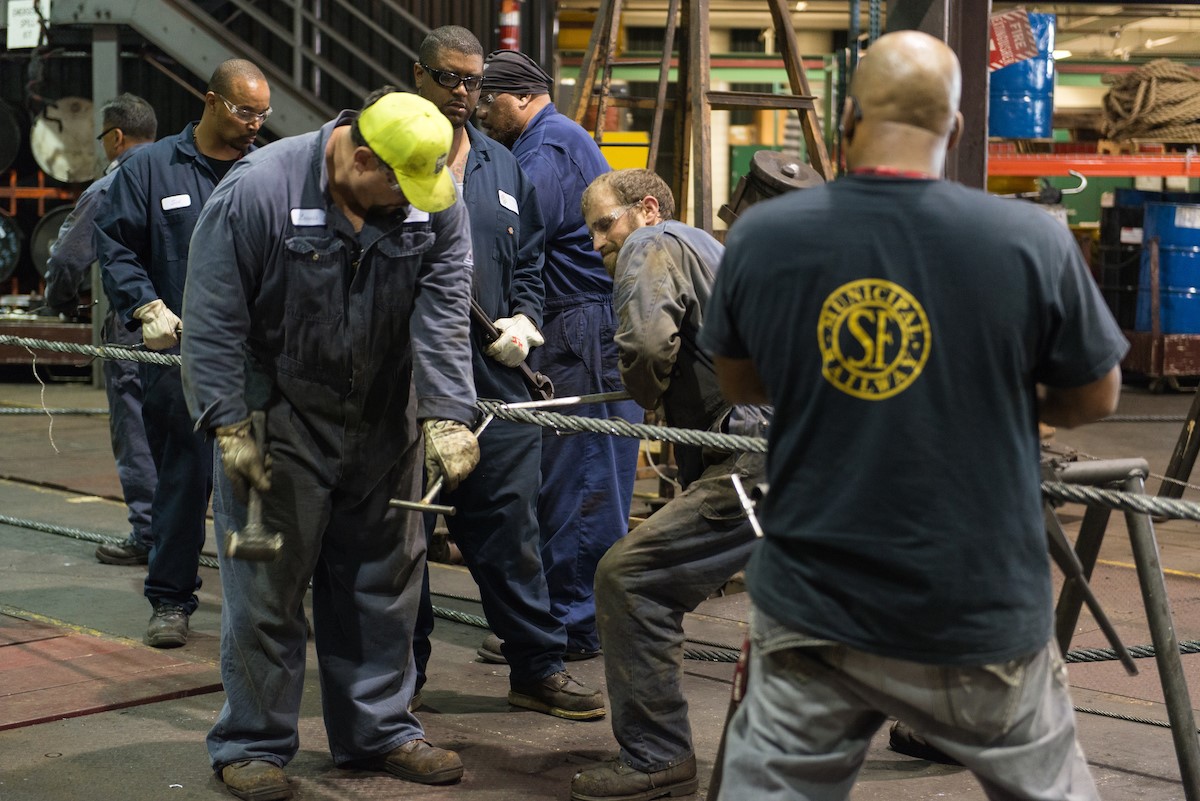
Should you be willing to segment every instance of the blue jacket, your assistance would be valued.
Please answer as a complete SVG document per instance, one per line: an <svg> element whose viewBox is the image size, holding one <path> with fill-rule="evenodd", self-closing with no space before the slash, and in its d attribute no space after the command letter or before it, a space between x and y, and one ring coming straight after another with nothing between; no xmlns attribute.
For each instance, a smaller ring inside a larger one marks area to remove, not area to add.
<svg viewBox="0 0 1200 801"><path fill-rule="evenodd" d="M147 147L149 142L135 145L121 153L109 166L105 174L86 188L60 227L57 238L50 248L50 255L47 265L45 298L47 305L59 311L73 311L91 265L96 261L95 230L94 223L105 194L121 165L138 150Z"/></svg>
<svg viewBox="0 0 1200 801"><path fill-rule="evenodd" d="M468 122L466 128L470 146L464 177L463 195L471 221L474 268L473 295L492 320L524 313L536 325L541 326L543 297L544 229L532 182L525 175L511 152L480 132ZM529 391L519 371L501 364L483 353L492 340L477 324L472 323L472 358L477 392L480 396L507 401L529 400Z"/></svg>
<svg viewBox="0 0 1200 801"><path fill-rule="evenodd" d="M200 214L190 260L183 308L186 322L182 344L184 392L198 428L207 429L245 419L251 409L268 409L268 435L274 446L294 449L325 482L370 491L396 462L411 434L407 422L410 383L416 389L418 418L446 418L470 424L476 416L469 336L470 242L466 210L461 202L436 215L418 211L369 214L358 233L329 197L324 149L335 127L350 124L355 112L345 112L318 131L280 140L242 159L222 182Z"/></svg>
<svg viewBox="0 0 1200 801"><path fill-rule="evenodd" d="M583 191L597 176L611 171L598 146L585 129L561 113L550 103L535 115L512 147L512 152L534 186L546 233L544 278L546 298L561 298L587 293L612 294L612 282L603 265L602 257L593 249L580 204Z"/></svg>
<svg viewBox="0 0 1200 801"><path fill-rule="evenodd" d="M132 331L141 325L132 315L136 309L158 298L178 316L181 312L191 236L201 210L219 180L215 172L194 147L194 123L189 123L182 132L142 148L122 165L96 218L96 243L105 290L121 321Z"/></svg>

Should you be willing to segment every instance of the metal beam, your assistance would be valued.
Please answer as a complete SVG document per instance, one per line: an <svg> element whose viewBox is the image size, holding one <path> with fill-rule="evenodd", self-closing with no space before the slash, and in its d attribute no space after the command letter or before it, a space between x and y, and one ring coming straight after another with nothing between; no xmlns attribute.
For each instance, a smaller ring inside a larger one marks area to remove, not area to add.
<svg viewBox="0 0 1200 801"><path fill-rule="evenodd" d="M892 0L888 6L888 31L903 30L920 30L936 37L947 43L957 53L962 69L962 98L960 107L964 117L964 133L957 147L947 154L946 177L969 186L985 189L987 172L988 61L988 22L991 10L991 0Z"/></svg>

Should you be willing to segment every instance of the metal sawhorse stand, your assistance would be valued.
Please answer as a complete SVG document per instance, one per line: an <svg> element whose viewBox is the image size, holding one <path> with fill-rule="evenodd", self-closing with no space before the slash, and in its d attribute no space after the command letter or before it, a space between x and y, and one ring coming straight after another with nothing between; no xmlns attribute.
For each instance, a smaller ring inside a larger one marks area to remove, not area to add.
<svg viewBox="0 0 1200 801"><path fill-rule="evenodd" d="M1200 744L1188 689L1185 679L1153 526L1149 514L1125 511L1125 519L1167 709L1168 716L1187 801L1200 801ZM1144 459L1113 460L1070 463L1056 468L1056 479L1064 483L1094 486L1142 494L1149 467ZM1095 566L1111 512L1108 508L1088 505L1076 540L1075 551L1089 580ZM1083 596L1079 582L1069 577L1064 583L1056 609L1056 638L1063 653L1067 653L1080 614ZM1058 526L1057 516L1047 507L1047 525Z"/></svg>

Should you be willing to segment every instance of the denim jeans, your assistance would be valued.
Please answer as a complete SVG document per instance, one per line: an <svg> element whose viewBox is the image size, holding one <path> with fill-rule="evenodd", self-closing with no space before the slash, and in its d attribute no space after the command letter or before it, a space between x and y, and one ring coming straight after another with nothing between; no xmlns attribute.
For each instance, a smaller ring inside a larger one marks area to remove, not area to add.
<svg viewBox="0 0 1200 801"><path fill-rule="evenodd" d="M684 642L683 618L746 564L756 540L729 477L736 470L748 486L764 479L766 458L758 454L741 454L711 466L685 490L611 547L598 566L595 584L598 626L605 655L605 668L614 734L621 747L621 759L639 771L652 772L676 765L693 755L691 732L681 686Z"/></svg>
<svg viewBox="0 0 1200 801"><path fill-rule="evenodd" d="M752 616L749 678L746 693L727 730L723 780L719 800L752 798L770 801L833 801L847 798L875 733L890 715L906 722L936 747L959 761L977 777L990 801L1098 801L1098 794L1075 735L1075 722L1063 661L1053 640L1035 654L1002 663L974 666L931 665L879 656L807 636L777 622L755 607Z"/></svg>

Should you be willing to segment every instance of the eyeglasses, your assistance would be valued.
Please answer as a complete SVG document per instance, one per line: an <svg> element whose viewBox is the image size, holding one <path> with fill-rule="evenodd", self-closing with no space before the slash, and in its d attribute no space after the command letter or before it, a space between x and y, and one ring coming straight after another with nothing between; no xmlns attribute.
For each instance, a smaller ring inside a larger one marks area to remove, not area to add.
<svg viewBox="0 0 1200 801"><path fill-rule="evenodd" d="M634 208L641 205L641 200L635 202L611 212L599 218L588 226L589 233L592 238L598 235L607 235L615 223L627 214Z"/></svg>
<svg viewBox="0 0 1200 801"><path fill-rule="evenodd" d="M403 197L404 193L396 177L395 172L391 166L377 154L371 150L377 161L379 171L384 174L390 189Z"/></svg>
<svg viewBox="0 0 1200 801"><path fill-rule="evenodd" d="M96 141L101 141L110 133L115 130L119 130L119 126L113 126L106 129L96 137Z"/></svg>
<svg viewBox="0 0 1200 801"><path fill-rule="evenodd" d="M469 93L480 90L482 84L483 76L479 75L462 76L454 72L435 69L421 62L419 66L431 75L440 86L454 91L461 83Z"/></svg>
<svg viewBox="0 0 1200 801"><path fill-rule="evenodd" d="M244 123L249 124L255 122L264 123L274 110L270 107L259 113L250 107L235 105L222 95L214 92L222 101L232 116Z"/></svg>
<svg viewBox="0 0 1200 801"><path fill-rule="evenodd" d="M495 93L489 93L488 95L481 97L477 104L477 108L481 108L485 110L495 103L497 96Z"/></svg>

